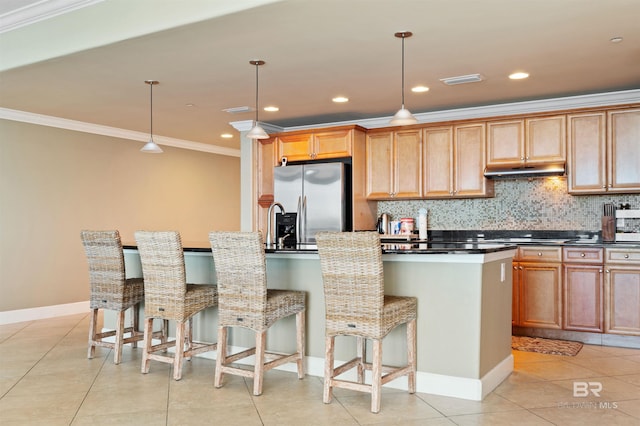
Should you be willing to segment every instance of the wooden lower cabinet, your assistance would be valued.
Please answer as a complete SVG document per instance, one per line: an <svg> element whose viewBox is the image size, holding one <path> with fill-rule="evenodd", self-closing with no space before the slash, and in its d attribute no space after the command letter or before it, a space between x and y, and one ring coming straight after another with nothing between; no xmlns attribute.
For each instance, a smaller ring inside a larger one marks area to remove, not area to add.
<svg viewBox="0 0 640 426"><path fill-rule="evenodd" d="M603 317L603 295L604 291L603 266L591 265L567 264L563 266L564 272L564 329L569 330L595 332L604 332Z"/></svg>
<svg viewBox="0 0 640 426"><path fill-rule="evenodd" d="M519 271L520 320L520 325L525 327L562 329L562 304L561 281L561 264L534 263L520 262Z"/></svg>
<svg viewBox="0 0 640 426"><path fill-rule="evenodd" d="M612 265L608 265L606 269L606 278L605 282L606 290L606 304L605 333L632 335L640 335L640 267L636 267Z"/></svg>
<svg viewBox="0 0 640 426"><path fill-rule="evenodd" d="M564 329L576 331L597 332L604 332L604 254L602 248L586 247L563 247L563 294L564 298L563 311Z"/></svg>
<svg viewBox="0 0 640 426"><path fill-rule="evenodd" d="M631 248L605 248L605 333L628 335L640 335L640 250Z"/></svg>
<svg viewBox="0 0 640 426"><path fill-rule="evenodd" d="M517 299L513 301L514 307L513 324L524 327L545 328L558 329L562 328L562 253L560 247L540 246L519 246L514 263L515 268L513 276L515 289L514 294Z"/></svg>

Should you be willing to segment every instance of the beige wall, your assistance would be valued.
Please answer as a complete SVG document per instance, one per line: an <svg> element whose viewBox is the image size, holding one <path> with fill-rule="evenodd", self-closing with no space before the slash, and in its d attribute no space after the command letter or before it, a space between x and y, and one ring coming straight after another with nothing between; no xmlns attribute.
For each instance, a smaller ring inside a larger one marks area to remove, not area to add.
<svg viewBox="0 0 640 426"><path fill-rule="evenodd" d="M162 155L141 154L139 150L143 143L4 120L0 120L0 312L78 302L88 300L87 267L79 236L80 229L119 229L124 242L133 242L133 231L140 229L154 230L169 229L180 231L184 242L206 241L209 229L240 230L240 158L166 147Z"/></svg>

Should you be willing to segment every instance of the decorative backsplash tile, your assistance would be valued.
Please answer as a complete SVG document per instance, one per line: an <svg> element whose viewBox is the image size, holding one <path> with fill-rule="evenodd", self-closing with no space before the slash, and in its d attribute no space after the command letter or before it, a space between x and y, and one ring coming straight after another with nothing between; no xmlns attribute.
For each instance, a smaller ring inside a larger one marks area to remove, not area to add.
<svg viewBox="0 0 640 426"><path fill-rule="evenodd" d="M569 230L598 232L601 228L601 219L604 202L616 205L629 203L632 209L640 209L640 194L584 195L575 196L567 193L567 183L564 177L530 179L507 179L495 181L495 198L432 200L383 201L378 202L378 214L389 213L394 221L404 217L417 218L419 209L425 207L428 211L428 230Z"/></svg>

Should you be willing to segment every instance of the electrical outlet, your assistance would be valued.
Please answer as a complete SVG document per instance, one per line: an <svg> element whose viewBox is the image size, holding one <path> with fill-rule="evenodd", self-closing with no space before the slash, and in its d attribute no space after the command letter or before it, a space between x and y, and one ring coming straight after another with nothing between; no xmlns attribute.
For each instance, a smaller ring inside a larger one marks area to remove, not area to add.
<svg viewBox="0 0 640 426"><path fill-rule="evenodd" d="M506 265L503 261L503 263L501 263L501 274L500 272L501 278L501 282L504 282L506 279Z"/></svg>

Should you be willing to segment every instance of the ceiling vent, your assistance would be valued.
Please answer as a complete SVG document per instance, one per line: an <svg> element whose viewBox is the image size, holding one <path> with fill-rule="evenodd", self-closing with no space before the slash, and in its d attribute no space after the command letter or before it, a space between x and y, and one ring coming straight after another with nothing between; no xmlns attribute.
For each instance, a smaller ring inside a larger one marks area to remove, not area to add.
<svg viewBox="0 0 640 426"><path fill-rule="evenodd" d="M479 74L471 74L469 75L459 76L440 79L444 84L449 85L455 85L459 84L479 82L483 80L483 77Z"/></svg>
<svg viewBox="0 0 640 426"><path fill-rule="evenodd" d="M225 109L222 110L225 112L232 114L244 113L252 111L252 108L248 106L242 106L238 107L234 107Z"/></svg>

